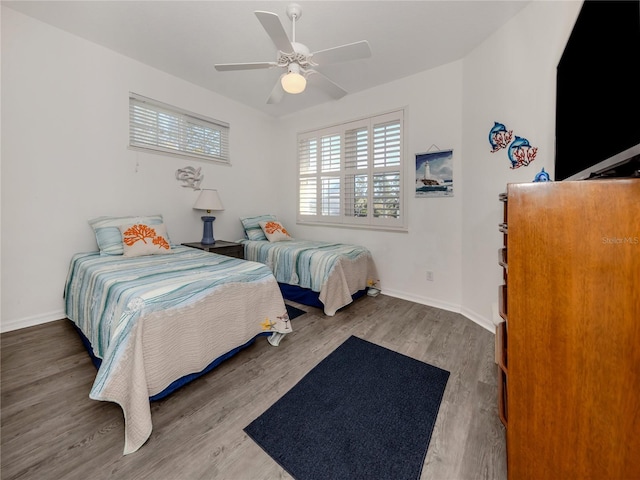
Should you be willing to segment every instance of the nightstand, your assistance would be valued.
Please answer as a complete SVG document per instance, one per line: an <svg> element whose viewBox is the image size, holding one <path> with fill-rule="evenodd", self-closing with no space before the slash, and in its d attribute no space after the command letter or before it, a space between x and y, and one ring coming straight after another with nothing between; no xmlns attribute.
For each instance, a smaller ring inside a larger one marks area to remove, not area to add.
<svg viewBox="0 0 640 480"><path fill-rule="evenodd" d="M241 259L244 259L244 247L242 244L219 240L217 240L213 245L204 245L201 243L183 243L182 245L193 248L195 248L210 252L228 256Z"/></svg>

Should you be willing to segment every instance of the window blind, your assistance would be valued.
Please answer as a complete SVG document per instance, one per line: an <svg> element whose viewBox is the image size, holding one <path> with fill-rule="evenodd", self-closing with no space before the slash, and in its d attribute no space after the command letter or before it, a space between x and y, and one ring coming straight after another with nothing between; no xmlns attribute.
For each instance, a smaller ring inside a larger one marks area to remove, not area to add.
<svg viewBox="0 0 640 480"><path fill-rule="evenodd" d="M130 92L129 101L129 145L133 148L138 148L154 152L201 159L229 164L229 124L171 106Z"/></svg>
<svg viewBox="0 0 640 480"><path fill-rule="evenodd" d="M390 229L405 229L403 210L403 109L385 114L305 133L298 134L298 221L302 223L318 223Z"/></svg>

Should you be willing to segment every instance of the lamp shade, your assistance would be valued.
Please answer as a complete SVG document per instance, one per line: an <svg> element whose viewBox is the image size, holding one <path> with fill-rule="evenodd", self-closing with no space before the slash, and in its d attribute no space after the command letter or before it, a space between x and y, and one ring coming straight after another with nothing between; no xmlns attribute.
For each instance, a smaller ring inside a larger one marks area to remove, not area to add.
<svg viewBox="0 0 640 480"><path fill-rule="evenodd" d="M304 91L306 87L306 79L300 72L300 68L297 63L293 63L289 65L287 74L281 77L281 84L285 92L292 94L296 94L300 93Z"/></svg>
<svg viewBox="0 0 640 480"><path fill-rule="evenodd" d="M217 190L213 189L201 189L200 194L193 207L194 209L210 211L219 211L224 210L224 208Z"/></svg>

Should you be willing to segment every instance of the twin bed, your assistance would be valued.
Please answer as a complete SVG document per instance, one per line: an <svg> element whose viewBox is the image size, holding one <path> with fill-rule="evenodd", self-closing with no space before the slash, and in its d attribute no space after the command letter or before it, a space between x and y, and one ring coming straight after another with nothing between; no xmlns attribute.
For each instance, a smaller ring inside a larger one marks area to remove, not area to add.
<svg viewBox="0 0 640 480"><path fill-rule="evenodd" d="M275 242L274 246L288 244L292 253L286 253L284 248L270 249L251 242L245 244L245 253L259 261L245 261L170 243L161 215L146 217L101 217L90 222L96 234L99 251L75 254L71 260L65 288L66 315L76 326L98 370L90 395L92 399L116 402L121 406L125 419L124 455L137 451L151 435L152 427L150 402L164 397L191 380L209 371L226 359L253 343L258 337L265 336L271 345L277 346L291 328L279 282L297 278L296 287L315 292L323 303L328 316L352 301L352 295L365 288L373 265L369 253L332 244L323 248L326 255L315 255L324 247L297 241ZM322 280L320 271L325 271L330 281Z"/></svg>
<svg viewBox="0 0 640 480"><path fill-rule="evenodd" d="M273 243L266 240L241 240L245 247L245 259L262 263L269 267L278 282L284 298L323 309L326 316L333 316L340 309L351 303L355 299L366 293L367 287L375 282L375 268L372 257L364 247L344 244L303 240L295 240Z"/></svg>
<svg viewBox="0 0 640 480"><path fill-rule="evenodd" d="M358 245L294 239L273 214L241 218L246 238L238 240L244 245L245 259L262 263L270 268L278 282L284 298L322 309L326 315L331 316L357 298L365 294L368 288L377 284L378 280L376 268L372 255L368 249Z"/></svg>

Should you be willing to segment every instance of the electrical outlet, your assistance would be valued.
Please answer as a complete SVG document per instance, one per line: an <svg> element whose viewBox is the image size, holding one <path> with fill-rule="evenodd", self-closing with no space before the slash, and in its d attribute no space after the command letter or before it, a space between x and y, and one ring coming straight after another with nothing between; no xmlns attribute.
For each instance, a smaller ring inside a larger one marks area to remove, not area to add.
<svg viewBox="0 0 640 480"><path fill-rule="evenodd" d="M429 281L434 281L434 276L433 271L427 271L426 274L426 280Z"/></svg>

